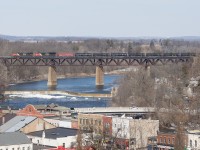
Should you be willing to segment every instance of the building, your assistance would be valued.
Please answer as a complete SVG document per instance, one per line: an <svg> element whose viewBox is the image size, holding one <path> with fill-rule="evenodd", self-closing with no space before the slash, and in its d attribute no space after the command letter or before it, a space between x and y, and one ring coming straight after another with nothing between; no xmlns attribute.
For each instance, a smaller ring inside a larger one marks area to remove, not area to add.
<svg viewBox="0 0 200 150"><path fill-rule="evenodd" d="M78 114L78 125L79 129L88 131L92 131L97 134L99 134L103 133L103 115L97 114Z"/></svg>
<svg viewBox="0 0 200 150"><path fill-rule="evenodd" d="M142 148L147 147L148 143L148 138L153 136L157 136L157 132L159 131L159 120L142 119L130 119L130 144L129 144L132 149Z"/></svg>
<svg viewBox="0 0 200 150"><path fill-rule="evenodd" d="M8 133L1 133L0 136L0 150L33 150L33 145L29 138L24 134L20 132L10 132Z"/></svg>
<svg viewBox="0 0 200 150"><path fill-rule="evenodd" d="M106 137L112 137L112 117L110 116L103 116L103 132Z"/></svg>
<svg viewBox="0 0 200 150"><path fill-rule="evenodd" d="M116 146L120 149L125 149L129 148L134 149L147 147L148 143L148 137L155 136L157 136L157 132L159 131L159 120L136 119L134 119L131 117L125 117L125 114L121 117L113 116L106 116L98 114L78 114L78 125L80 130L94 131L94 133L98 133L106 137L106 142L109 147L110 143L112 146L114 142Z"/></svg>
<svg viewBox="0 0 200 150"><path fill-rule="evenodd" d="M78 120L71 117L61 117L55 116L57 117L53 116L55 117L47 117L43 119L51 124L55 125L56 127L71 128L78 129Z"/></svg>
<svg viewBox="0 0 200 150"><path fill-rule="evenodd" d="M187 136L188 134L188 145L187 149L190 150L199 150L200 148L200 130L189 130Z"/></svg>
<svg viewBox="0 0 200 150"><path fill-rule="evenodd" d="M157 147L159 150L163 149L168 150L174 149L176 146L177 145L181 146L185 148L187 147L187 143L188 139L186 134L184 133L186 132L178 133L174 130L170 129L162 129L162 127L158 133L157 140Z"/></svg>
<svg viewBox="0 0 200 150"><path fill-rule="evenodd" d="M27 135L31 140L34 144L48 146L56 147L61 146L65 148L69 148L76 144L77 136L77 131L76 129L58 128L52 128L54 129L50 129L39 131L28 133Z"/></svg>
<svg viewBox="0 0 200 150"><path fill-rule="evenodd" d="M169 150L174 149L175 145L176 136L176 132L173 130L163 130L159 132L157 138L157 147L159 150L164 149Z"/></svg>
<svg viewBox="0 0 200 150"><path fill-rule="evenodd" d="M148 143L147 150L157 150L157 137L155 136L151 136L153 137L148 137Z"/></svg>
<svg viewBox="0 0 200 150"><path fill-rule="evenodd" d="M121 117L113 117L112 120L112 135L115 140L116 138L116 144L119 148L124 149L128 148L130 149L134 149L143 148L147 147L148 143L148 137L155 136L157 136L157 132L159 131L159 120L155 120L139 119L134 119L130 117L126 117L125 116ZM148 123L148 127L147 125Z"/></svg>
<svg viewBox="0 0 200 150"><path fill-rule="evenodd" d="M67 116L71 114L71 112L70 108L65 107L57 105L58 104L51 103L53 104L47 105L32 105L30 104L28 105L24 108L16 113L17 115L22 116L32 116L40 118L43 118L51 116Z"/></svg>
<svg viewBox="0 0 200 150"><path fill-rule="evenodd" d="M21 131L25 133L27 133L41 130L45 129L48 129L55 128L55 126L43 120L43 119L30 116L17 116L13 118L1 126L0 127L0 132L12 132Z"/></svg>

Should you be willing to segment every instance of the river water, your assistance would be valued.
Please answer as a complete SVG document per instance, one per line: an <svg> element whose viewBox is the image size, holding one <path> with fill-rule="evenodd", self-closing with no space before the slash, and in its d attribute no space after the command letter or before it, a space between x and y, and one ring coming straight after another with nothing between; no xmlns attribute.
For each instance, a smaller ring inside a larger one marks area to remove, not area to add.
<svg viewBox="0 0 200 150"><path fill-rule="evenodd" d="M1 101L0 104L2 106L9 106L16 109L22 108L28 104L39 105L45 104L47 105L51 103L55 103L59 105L68 107L72 108L77 107L105 107L110 105L111 99L109 98L98 98L80 97L61 95L53 95L29 94L25 94L23 95L9 95L6 99L5 101ZM56 90L67 91L86 93L110 93L112 88L113 87L118 85L118 81L123 76L117 75L105 75L104 78L104 85L103 89L97 89L95 85L95 77L80 77L72 78L58 79L58 84ZM47 81L43 80L45 81L39 81L24 83L13 85L12 85L7 89L10 90L17 90L21 91L30 90L48 90L47 83Z"/></svg>

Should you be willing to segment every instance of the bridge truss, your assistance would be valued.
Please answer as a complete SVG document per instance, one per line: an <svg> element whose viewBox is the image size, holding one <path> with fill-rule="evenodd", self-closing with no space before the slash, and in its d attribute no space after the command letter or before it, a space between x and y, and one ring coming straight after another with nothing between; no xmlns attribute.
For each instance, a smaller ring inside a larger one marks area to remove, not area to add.
<svg viewBox="0 0 200 150"><path fill-rule="evenodd" d="M118 56L113 57L109 56L109 57L102 56L102 57L60 57L53 56L37 57L28 57L24 56L20 57L8 57L4 56L6 57L0 57L1 62L6 66L128 66L143 65L147 66L152 65L164 65L170 63L182 63L193 62L193 56L139 56L129 57L131 56L117 57Z"/></svg>

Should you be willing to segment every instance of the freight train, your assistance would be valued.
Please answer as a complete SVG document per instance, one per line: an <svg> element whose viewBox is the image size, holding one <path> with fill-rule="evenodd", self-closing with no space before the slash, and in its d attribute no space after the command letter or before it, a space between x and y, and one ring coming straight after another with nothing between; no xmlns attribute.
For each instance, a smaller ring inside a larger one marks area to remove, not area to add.
<svg viewBox="0 0 200 150"><path fill-rule="evenodd" d="M164 57L171 56L196 56L196 53L80 53L62 52L34 52L32 53L12 53L11 56L14 57L21 57L25 56L30 57L43 57L47 56L60 57L143 57L151 57L166 56Z"/></svg>

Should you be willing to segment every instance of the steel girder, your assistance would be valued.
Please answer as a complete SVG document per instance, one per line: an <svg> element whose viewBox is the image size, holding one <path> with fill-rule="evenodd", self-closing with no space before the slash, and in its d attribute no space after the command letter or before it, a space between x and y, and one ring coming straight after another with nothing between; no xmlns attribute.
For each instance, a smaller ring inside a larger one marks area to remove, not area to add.
<svg viewBox="0 0 200 150"><path fill-rule="evenodd" d="M133 57L125 56L123 57L0 57L1 62L5 65L8 66L125 66L146 65L156 65L160 64L162 65L170 63L177 63L192 62L194 57L190 56L148 56L150 57L145 56L141 56Z"/></svg>

